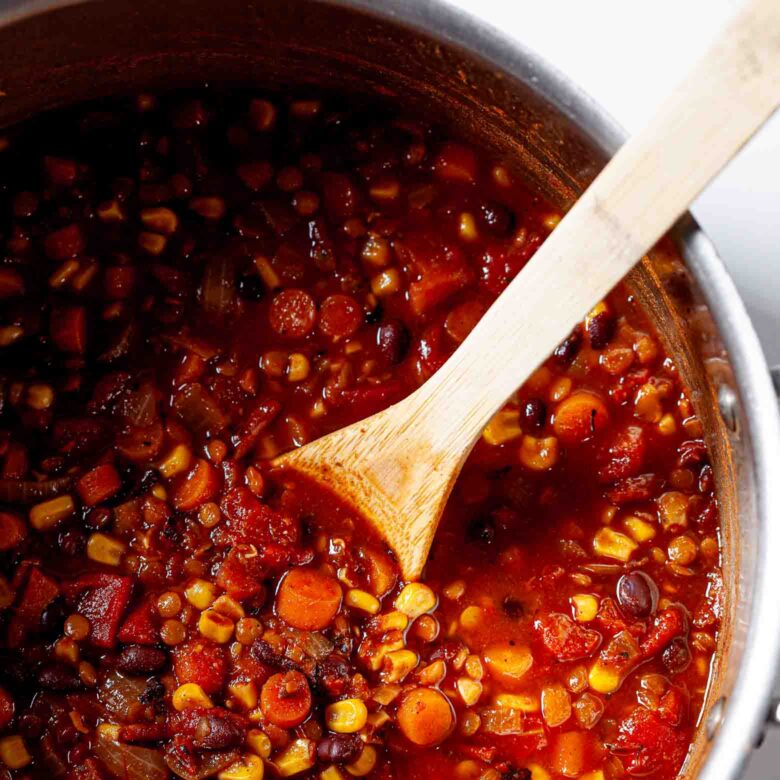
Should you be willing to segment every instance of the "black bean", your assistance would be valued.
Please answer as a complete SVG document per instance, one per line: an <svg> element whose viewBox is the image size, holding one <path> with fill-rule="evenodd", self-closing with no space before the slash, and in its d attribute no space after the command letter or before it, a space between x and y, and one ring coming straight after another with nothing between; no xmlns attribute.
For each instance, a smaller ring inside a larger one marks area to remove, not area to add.
<svg viewBox="0 0 780 780"><path fill-rule="evenodd" d="M685 670L689 665L691 661L691 656L687 641L684 637L675 637L664 650L661 657L662 662L670 674L676 674Z"/></svg>
<svg viewBox="0 0 780 780"><path fill-rule="evenodd" d="M124 647L117 658L117 667L122 671L132 674L150 674L159 670L167 663L167 655L163 650L153 647L149 647L135 644Z"/></svg>
<svg viewBox="0 0 780 780"><path fill-rule="evenodd" d="M195 743L200 747L211 750L218 750L242 745L245 738L245 729L241 719L231 713L212 710L202 716L196 725L195 732Z"/></svg>
<svg viewBox="0 0 780 780"><path fill-rule="evenodd" d="M534 397L525 403L522 410L522 416L526 427L531 430L539 430L543 428L545 424L547 415L546 406L542 400Z"/></svg>
<svg viewBox="0 0 780 780"><path fill-rule="evenodd" d="M74 557L80 554L85 549L86 543L86 537L82 532L76 529L71 529L60 534L58 540L58 545L63 554L69 557Z"/></svg>
<svg viewBox="0 0 780 780"><path fill-rule="evenodd" d="M62 632L64 622L69 613L67 608L63 599L58 597L48 605L41 615L40 626L41 633L46 636L57 634Z"/></svg>
<svg viewBox="0 0 780 780"><path fill-rule="evenodd" d="M592 348L596 350L602 350L609 344L615 334L616 326L616 321L613 315L608 312L604 311L597 314L589 320L587 330L590 343Z"/></svg>
<svg viewBox="0 0 780 780"><path fill-rule="evenodd" d="M515 219L514 215L510 209L502 204L491 201L481 204L479 213L483 224L490 232L497 236L506 236L513 230L515 223Z"/></svg>
<svg viewBox="0 0 780 780"><path fill-rule="evenodd" d="M331 654L316 665L315 672L315 684L318 690L326 692L330 697L338 697L346 691L351 676L349 664L341 655Z"/></svg>
<svg viewBox="0 0 780 780"><path fill-rule="evenodd" d="M407 353L411 342L410 335L407 328L400 320L391 319L384 322L377 330L377 345L382 356L389 365L395 365L401 362Z"/></svg>
<svg viewBox="0 0 780 780"><path fill-rule="evenodd" d="M524 607L521 601L511 596L506 596L502 601L501 606L505 614L512 618L521 618L524 614Z"/></svg>
<svg viewBox="0 0 780 780"><path fill-rule="evenodd" d="M75 690L81 687L82 683L76 671L62 664L49 664L41 669L38 674L38 683L40 687L48 690L62 692Z"/></svg>
<svg viewBox="0 0 780 780"><path fill-rule="evenodd" d="M501 773L501 780L532 780L532 774L530 770L526 768L518 768L510 767L510 768Z"/></svg>
<svg viewBox="0 0 780 780"><path fill-rule="evenodd" d="M328 764L334 763L341 764L345 764L350 763L357 759L361 752L363 747L363 742L358 734L336 734L327 737L318 744L317 751L318 759L322 762Z"/></svg>
<svg viewBox="0 0 780 780"><path fill-rule="evenodd" d="M658 587L650 576L640 571L634 571L621 577L617 584L616 593L619 605L624 613L633 618L647 618L655 612L659 596Z"/></svg>
<svg viewBox="0 0 780 780"><path fill-rule="evenodd" d="M166 691L165 687L160 679L155 677L147 681L147 687L139 697L139 701L143 704L150 704L161 700L164 698Z"/></svg>
<svg viewBox="0 0 780 780"><path fill-rule="evenodd" d="M483 544L491 544L495 539L496 533L495 522L491 516L481 514L471 520L466 530L466 539L471 542L475 542Z"/></svg>
<svg viewBox="0 0 780 780"><path fill-rule="evenodd" d="M578 327L554 350L554 356L561 364L568 364L572 362L578 354L581 347L582 339L582 334Z"/></svg>
<svg viewBox="0 0 780 780"><path fill-rule="evenodd" d="M246 274L239 278L237 287L239 296L244 300L257 301L261 300L265 294L265 288L261 279L255 274Z"/></svg>

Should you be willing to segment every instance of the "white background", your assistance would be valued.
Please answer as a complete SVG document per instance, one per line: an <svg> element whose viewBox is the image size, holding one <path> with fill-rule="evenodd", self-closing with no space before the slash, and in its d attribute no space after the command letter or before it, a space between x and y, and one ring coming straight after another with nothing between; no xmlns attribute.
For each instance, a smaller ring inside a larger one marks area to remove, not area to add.
<svg viewBox="0 0 780 780"><path fill-rule="evenodd" d="M511 36L520 39L580 85L630 131L640 128L683 73L702 55L713 38L739 6L738 0L487 0L450 0L453 4L473 12ZM693 213L714 242L746 302L770 363L780 364L780 142L780 116L775 116L694 204ZM780 733L770 733L763 747L755 753L745 780L775 780L780 777Z"/></svg>

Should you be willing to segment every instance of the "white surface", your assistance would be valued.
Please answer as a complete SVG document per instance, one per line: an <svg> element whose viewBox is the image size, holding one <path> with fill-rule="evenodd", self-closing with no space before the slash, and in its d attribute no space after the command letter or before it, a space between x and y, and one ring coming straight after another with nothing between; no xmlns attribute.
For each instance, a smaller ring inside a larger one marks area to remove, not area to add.
<svg viewBox="0 0 780 780"><path fill-rule="evenodd" d="M630 131L640 127L689 66L695 62L739 5L736 0L654 0L650 3L628 0L450 0L453 4L473 12L531 47L582 87ZM780 116L775 116L694 204L693 213L714 242L742 294L771 364L780 364L780 136ZM763 747L755 753L745 780L770 780L780 777L780 733L771 731Z"/></svg>

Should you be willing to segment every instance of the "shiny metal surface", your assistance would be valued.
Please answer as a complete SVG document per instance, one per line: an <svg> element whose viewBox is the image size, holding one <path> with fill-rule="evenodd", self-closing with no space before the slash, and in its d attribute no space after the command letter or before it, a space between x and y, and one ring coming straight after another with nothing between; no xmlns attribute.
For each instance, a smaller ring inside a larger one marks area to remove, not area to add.
<svg viewBox="0 0 780 780"><path fill-rule="evenodd" d="M532 52L477 19L458 12L439 0L276 0L222 0L218 5L204 0L106 0L88 3L7 0L0 9L0 126L50 107L116 92L203 82L297 87L318 84L377 95L410 111L436 115L511 161L531 183L564 209L578 194L624 138L620 128L584 94ZM724 567L729 592L724 617L724 630L700 732L683 774L710 780L737 778L770 713L770 697L780 652L780 593L774 571L780 561L780 480L776 476L780 455L780 424L775 393L758 341L742 304L711 244L688 217L673 232L690 276L679 266L672 246L659 248L630 279L688 383L714 456L723 511Z"/></svg>

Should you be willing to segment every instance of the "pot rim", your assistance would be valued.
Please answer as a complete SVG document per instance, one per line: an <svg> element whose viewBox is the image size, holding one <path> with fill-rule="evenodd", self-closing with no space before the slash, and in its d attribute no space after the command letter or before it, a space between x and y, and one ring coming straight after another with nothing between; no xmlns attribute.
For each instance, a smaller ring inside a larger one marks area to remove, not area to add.
<svg viewBox="0 0 780 780"><path fill-rule="evenodd" d="M780 461L780 418L778 400L759 340L735 286L710 240L687 213L676 227L687 267L694 277L717 328L732 367L743 435L753 459L753 477L759 533L755 560L749 618L739 617L749 628L738 672L726 707L714 704L705 727L713 743L699 780L720 780L738 777L751 752L764 733L773 687L780 664L780 606L771 566L780 562L780 523L772 523L772 516L780 513L780 483L772 467ZM423 33L521 81L575 125L597 149L611 156L628 136L624 129L590 96L518 38L507 35L485 21L442 0L314 0L321 3L353 9ZM0 5L0 28L35 15L95 0L8 0Z"/></svg>

